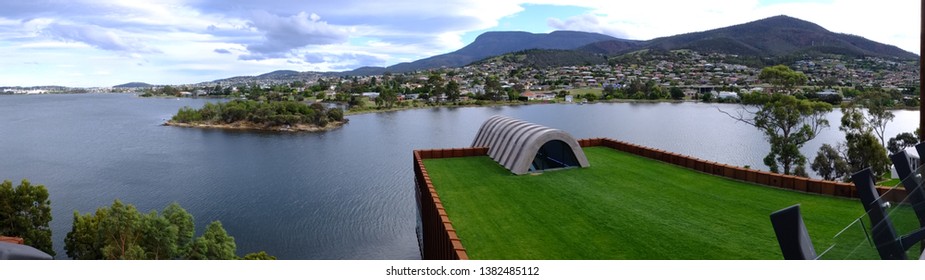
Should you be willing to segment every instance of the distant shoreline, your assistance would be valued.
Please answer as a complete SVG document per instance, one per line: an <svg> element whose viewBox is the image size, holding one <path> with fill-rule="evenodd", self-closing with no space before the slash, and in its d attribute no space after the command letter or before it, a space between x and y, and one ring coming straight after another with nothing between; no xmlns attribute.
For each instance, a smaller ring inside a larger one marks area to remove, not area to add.
<svg viewBox="0 0 925 280"><path fill-rule="evenodd" d="M293 125L273 126L265 126L243 121L227 124L199 123L182 123L171 120L167 121L162 125L167 126L208 129L237 130L244 131L260 131L283 132L319 132L332 130L343 126L349 122L345 119L344 121L335 121L329 122L326 126L322 127L315 125L297 124Z"/></svg>

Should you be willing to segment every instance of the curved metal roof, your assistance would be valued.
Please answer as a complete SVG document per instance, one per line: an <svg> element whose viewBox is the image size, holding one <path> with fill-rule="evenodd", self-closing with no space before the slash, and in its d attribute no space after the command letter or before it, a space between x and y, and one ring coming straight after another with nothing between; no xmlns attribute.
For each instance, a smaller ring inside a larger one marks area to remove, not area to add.
<svg viewBox="0 0 925 280"><path fill-rule="evenodd" d="M497 115L490 118L483 123L472 143L472 147L489 147L488 155L500 164L515 174L521 175L529 172L531 164L540 148L550 141L559 140L568 145L581 167L588 167L589 163L577 141L569 134L563 131L503 116Z"/></svg>

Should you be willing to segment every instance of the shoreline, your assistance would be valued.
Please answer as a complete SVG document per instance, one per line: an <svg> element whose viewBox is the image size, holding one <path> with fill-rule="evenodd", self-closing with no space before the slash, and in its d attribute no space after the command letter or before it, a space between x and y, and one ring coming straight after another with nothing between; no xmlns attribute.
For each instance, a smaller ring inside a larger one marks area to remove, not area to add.
<svg viewBox="0 0 925 280"><path fill-rule="evenodd" d="M444 104L431 106L411 107L396 107L388 109L374 109L358 111L345 111L345 116L378 113L394 112L410 110L425 109L452 108L472 108L487 107L510 106L525 106L534 105L557 104L573 104L582 105L578 102L551 101L549 102L535 101L533 102L503 102L484 104L480 105L474 104L463 104L459 105L449 104ZM613 99L611 100L601 100L585 103L585 104L608 103L683 103L687 102L698 103L703 103L696 100L647 100L625 99Z"/></svg>
<svg viewBox="0 0 925 280"><path fill-rule="evenodd" d="M245 131L257 131L280 132L321 132L336 129L342 127L350 121L345 119L344 121L333 121L322 127L314 125L298 124L290 126L264 126L248 122L237 122L229 124L194 123L180 123L169 120L162 124L164 126L169 126L190 128L209 129L234 130Z"/></svg>

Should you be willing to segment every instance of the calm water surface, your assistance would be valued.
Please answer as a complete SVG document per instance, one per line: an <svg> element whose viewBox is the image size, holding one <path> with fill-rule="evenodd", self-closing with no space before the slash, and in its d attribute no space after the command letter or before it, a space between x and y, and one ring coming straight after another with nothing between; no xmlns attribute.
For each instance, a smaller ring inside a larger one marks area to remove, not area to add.
<svg viewBox="0 0 925 280"><path fill-rule="evenodd" d="M284 259L419 259L416 231L417 221L410 156L412 149L468 147L482 122L496 113L566 130L578 138L608 137L730 164L763 169L762 159L769 149L759 131L719 113L717 108L732 110L737 106L689 103L627 104L560 104L475 108L442 108L350 116L350 123L341 129L320 133L259 133L168 127L160 125L182 106L200 107L208 100L139 98L129 95L44 95L40 96L0 96L0 179L18 180L25 178L49 188L54 218L51 225L58 258L66 258L62 240L70 228L73 211L90 212L117 199L136 205L141 211L159 210L175 200L195 216L199 233L211 220L221 220L227 231L236 238L239 254L263 250ZM835 111L828 116L833 126L802 149L811 159L821 144L843 141L843 134L836 129L842 113ZM886 133L890 137L916 128L918 111L894 111L897 116Z"/></svg>

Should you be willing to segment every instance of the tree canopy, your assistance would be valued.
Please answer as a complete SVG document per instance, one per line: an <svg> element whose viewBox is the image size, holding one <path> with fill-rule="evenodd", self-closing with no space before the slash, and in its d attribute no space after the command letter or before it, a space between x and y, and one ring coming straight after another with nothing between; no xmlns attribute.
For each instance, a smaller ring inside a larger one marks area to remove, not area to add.
<svg viewBox="0 0 925 280"><path fill-rule="evenodd" d="M805 168L806 158L799 150L805 143L815 138L821 130L830 126L824 115L832 110L831 104L798 99L794 96L777 93L769 95L760 93L751 93L743 95L742 108L735 114L722 111L734 119L754 126L763 132L771 147L769 154L764 158L764 162L772 172L792 175L806 176Z"/></svg>
<svg viewBox="0 0 925 280"><path fill-rule="evenodd" d="M156 211L152 211L147 214L141 214L132 204L124 204L117 199L111 206L98 208L95 213L82 215L75 210L71 232L65 237L65 246L68 256L74 259L148 259L152 260L167 259L193 259L210 260L239 259L235 253L236 245L233 237L229 235L218 221L212 222L206 229L202 236L194 239L194 217L176 203L168 205L160 214ZM276 259L262 251L251 258Z"/></svg>
<svg viewBox="0 0 925 280"><path fill-rule="evenodd" d="M776 87L775 92L779 92L783 90L791 93L796 86L805 84L809 79L802 73L794 71L787 66L783 65L777 65L763 68L758 78Z"/></svg>
<svg viewBox="0 0 925 280"><path fill-rule="evenodd" d="M846 104L841 109L843 113L839 129L845 132L846 142L845 141L846 154L845 158L850 168L850 172L857 172L866 168L870 167L876 178L880 178L889 172L890 161L882 143L875 134L877 123L870 122L869 115L864 112L861 108L857 107L853 104Z"/></svg>
<svg viewBox="0 0 925 280"><path fill-rule="evenodd" d="M244 121L270 126L279 125L310 124L324 126L333 121L344 121L342 109L336 108L328 109L317 103L310 105L299 102L291 101L261 102L246 100L235 100L225 103L207 103L199 110L186 107L181 108L171 121L182 123L195 123L199 122L214 123L223 123L227 124ZM331 113L331 111L342 111L338 113Z"/></svg>
<svg viewBox="0 0 925 280"><path fill-rule="evenodd" d="M15 189L11 181L5 180L0 184L0 235L13 236L23 238L25 244L31 246L54 257L55 253L52 247L51 230L48 224L52 220L49 194L44 185L33 185L27 180L23 179Z"/></svg>

